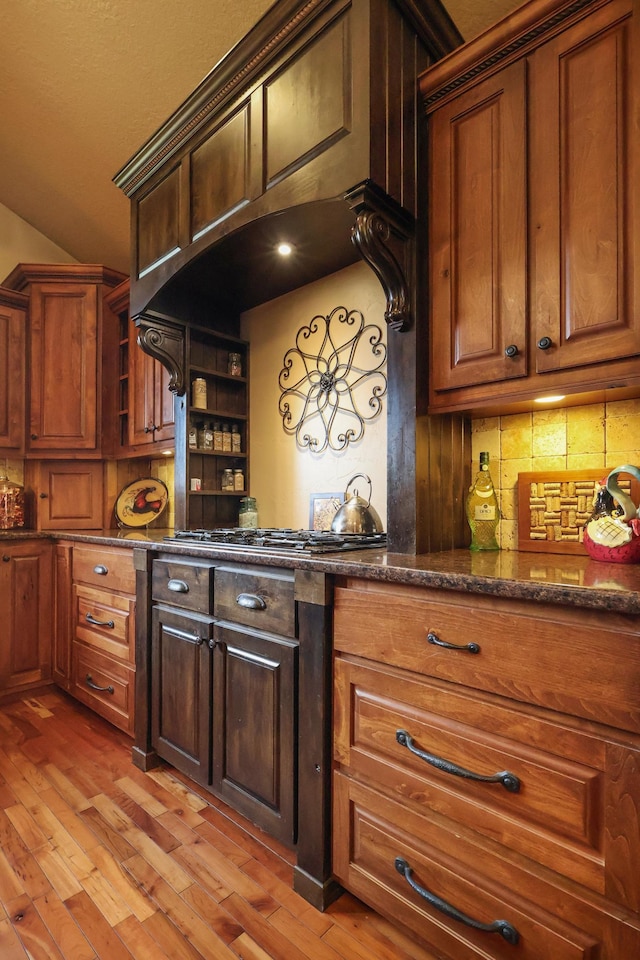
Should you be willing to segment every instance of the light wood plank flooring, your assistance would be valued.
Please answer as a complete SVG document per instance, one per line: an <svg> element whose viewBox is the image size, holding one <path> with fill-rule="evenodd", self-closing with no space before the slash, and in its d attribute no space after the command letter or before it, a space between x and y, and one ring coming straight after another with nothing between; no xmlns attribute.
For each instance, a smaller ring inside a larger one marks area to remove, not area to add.
<svg viewBox="0 0 640 960"><path fill-rule="evenodd" d="M252 829L242 819L203 791L199 792L169 766L144 774L130 763L131 740L60 692L53 690L0 706L0 960L249 960L437 960L382 918L346 893L322 914L292 891L292 854Z"/></svg>

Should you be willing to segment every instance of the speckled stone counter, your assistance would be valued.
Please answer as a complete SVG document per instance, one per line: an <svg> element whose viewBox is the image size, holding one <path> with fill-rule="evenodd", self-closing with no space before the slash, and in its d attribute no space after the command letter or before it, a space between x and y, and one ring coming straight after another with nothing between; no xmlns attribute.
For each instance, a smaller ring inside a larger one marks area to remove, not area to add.
<svg viewBox="0 0 640 960"><path fill-rule="evenodd" d="M250 549L242 550L166 541L173 531L164 529L149 530L61 531L51 534L28 531L2 531L0 540L42 537L148 548L182 555L218 557L223 560L289 568L319 570L339 576L362 577L379 581L435 587L455 591L570 605L636 615L640 614L640 565L598 563L584 556L508 551L474 554L467 550L458 550L412 556L369 550L314 556L290 556Z"/></svg>

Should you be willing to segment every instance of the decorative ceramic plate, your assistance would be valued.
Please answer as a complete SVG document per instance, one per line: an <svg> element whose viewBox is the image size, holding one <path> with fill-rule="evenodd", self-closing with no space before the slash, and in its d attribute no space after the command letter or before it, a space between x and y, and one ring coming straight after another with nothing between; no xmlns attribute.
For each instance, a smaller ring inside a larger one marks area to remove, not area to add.
<svg viewBox="0 0 640 960"><path fill-rule="evenodd" d="M157 478L148 477L129 482L118 495L115 506L115 513L118 523L124 526L131 527L145 526L158 518L166 508L168 501L168 490L165 484Z"/></svg>

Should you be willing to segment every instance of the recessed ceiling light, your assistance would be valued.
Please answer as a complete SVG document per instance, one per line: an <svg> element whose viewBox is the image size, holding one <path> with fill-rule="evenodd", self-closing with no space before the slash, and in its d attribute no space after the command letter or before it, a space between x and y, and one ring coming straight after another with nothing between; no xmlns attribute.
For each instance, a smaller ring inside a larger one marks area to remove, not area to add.
<svg viewBox="0 0 640 960"><path fill-rule="evenodd" d="M550 403L562 401L565 397L565 395L550 395L546 396L534 398L534 402L539 403Z"/></svg>
<svg viewBox="0 0 640 960"><path fill-rule="evenodd" d="M290 244L286 242L278 243L277 251L280 255L284 257L289 256L293 252L293 248Z"/></svg>

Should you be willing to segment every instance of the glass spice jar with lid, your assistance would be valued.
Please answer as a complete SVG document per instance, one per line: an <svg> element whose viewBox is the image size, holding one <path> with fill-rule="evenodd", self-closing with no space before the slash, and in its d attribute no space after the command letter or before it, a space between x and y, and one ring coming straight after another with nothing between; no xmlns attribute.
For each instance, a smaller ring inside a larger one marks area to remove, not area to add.
<svg viewBox="0 0 640 960"><path fill-rule="evenodd" d="M222 475L221 487L222 491L233 492L234 490L234 484L233 471L230 467L223 470Z"/></svg>
<svg viewBox="0 0 640 960"><path fill-rule="evenodd" d="M258 515L256 498L250 497L243 497L240 501L240 506L238 522L240 527L255 528L258 526Z"/></svg>
<svg viewBox="0 0 640 960"><path fill-rule="evenodd" d="M237 352L229 352L228 359L228 374L234 376L242 376L242 365L241 354Z"/></svg>

